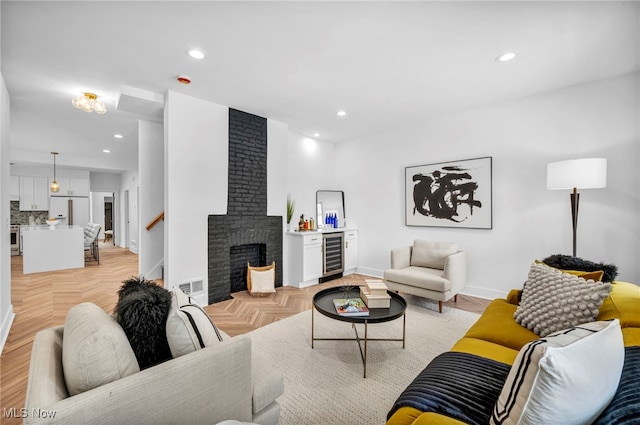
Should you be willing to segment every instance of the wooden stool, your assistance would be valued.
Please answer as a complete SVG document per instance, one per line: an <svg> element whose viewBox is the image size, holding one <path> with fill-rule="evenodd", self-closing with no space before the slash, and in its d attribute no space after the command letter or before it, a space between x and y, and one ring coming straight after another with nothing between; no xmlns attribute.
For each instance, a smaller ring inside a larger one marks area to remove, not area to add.
<svg viewBox="0 0 640 425"><path fill-rule="evenodd" d="M104 241L105 243L110 240L113 240L113 230L107 230L105 231L104 232Z"/></svg>

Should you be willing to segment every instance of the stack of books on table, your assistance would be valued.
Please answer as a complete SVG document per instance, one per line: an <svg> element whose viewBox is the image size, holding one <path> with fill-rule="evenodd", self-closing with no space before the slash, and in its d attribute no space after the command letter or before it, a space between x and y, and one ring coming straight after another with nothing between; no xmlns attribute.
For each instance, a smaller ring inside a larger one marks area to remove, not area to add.
<svg viewBox="0 0 640 425"><path fill-rule="evenodd" d="M391 296L387 292L387 287L382 280L365 280L365 286L360 286L360 293L361 297L369 308L389 308Z"/></svg>

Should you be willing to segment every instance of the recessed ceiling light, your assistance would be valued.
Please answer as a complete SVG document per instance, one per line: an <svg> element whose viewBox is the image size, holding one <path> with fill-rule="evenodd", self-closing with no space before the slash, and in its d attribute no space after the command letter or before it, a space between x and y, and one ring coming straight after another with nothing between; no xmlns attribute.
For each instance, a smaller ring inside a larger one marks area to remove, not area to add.
<svg viewBox="0 0 640 425"><path fill-rule="evenodd" d="M205 55L204 54L204 53L199 50L195 49L193 49L188 51L189 56L190 56L195 59L203 59Z"/></svg>
<svg viewBox="0 0 640 425"><path fill-rule="evenodd" d="M346 112L342 110L338 111L336 114L339 116L346 116Z"/></svg>
<svg viewBox="0 0 640 425"><path fill-rule="evenodd" d="M314 137L318 137L321 135L318 133L314 133L313 135Z"/></svg>
<svg viewBox="0 0 640 425"><path fill-rule="evenodd" d="M511 60L515 58L516 54L512 52L506 52L496 58L496 61L501 62L506 62Z"/></svg>
<svg viewBox="0 0 640 425"><path fill-rule="evenodd" d="M123 135L121 134L114 134L113 137L117 139L122 139L123 137Z"/></svg>
<svg viewBox="0 0 640 425"><path fill-rule="evenodd" d="M112 152L108 149L103 149L102 152L105 153L110 153Z"/></svg>

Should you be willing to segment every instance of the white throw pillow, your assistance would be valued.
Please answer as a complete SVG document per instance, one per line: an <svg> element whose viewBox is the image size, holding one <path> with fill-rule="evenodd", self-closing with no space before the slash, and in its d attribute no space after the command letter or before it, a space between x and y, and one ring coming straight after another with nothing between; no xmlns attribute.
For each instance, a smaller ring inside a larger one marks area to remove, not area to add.
<svg viewBox="0 0 640 425"><path fill-rule="evenodd" d="M137 360L124 331L116 321L97 305L90 303L81 303L71 308L67 314L64 326L64 332L62 354L62 362L66 387L70 396L81 393L140 371Z"/></svg>
<svg viewBox="0 0 640 425"><path fill-rule="evenodd" d="M213 322L208 315L200 306L193 304L187 304L179 305L179 300L185 301L184 295L179 288L175 288L172 295L172 301L166 324L166 333L167 339L171 353L174 358L184 355L222 341L222 336Z"/></svg>
<svg viewBox="0 0 640 425"><path fill-rule="evenodd" d="M448 242L435 242L423 240L414 240L410 262L411 266L415 266L439 269L444 269L444 265L447 257L457 252L457 244Z"/></svg>
<svg viewBox="0 0 640 425"><path fill-rule="evenodd" d="M275 281L275 268L271 268L271 269L263 271L252 269L250 270L251 278L251 286L252 284L251 293L272 293L276 292L274 283Z"/></svg>
<svg viewBox="0 0 640 425"><path fill-rule="evenodd" d="M624 345L619 320L592 322L552 334L541 339L530 342L521 349L510 371L492 414L490 424L495 425L573 425L590 424L601 414L614 397L619 383L624 362Z"/></svg>

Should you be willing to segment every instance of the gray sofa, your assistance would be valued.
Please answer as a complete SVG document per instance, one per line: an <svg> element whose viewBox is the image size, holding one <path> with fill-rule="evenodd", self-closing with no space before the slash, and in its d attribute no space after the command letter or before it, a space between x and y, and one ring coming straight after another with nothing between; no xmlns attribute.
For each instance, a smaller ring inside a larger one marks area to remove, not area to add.
<svg viewBox="0 0 640 425"><path fill-rule="evenodd" d="M406 293L438 301L440 314L442 311L442 303L452 298L457 298L457 294L466 286L467 278L466 253L457 249L457 244L448 242L436 242L420 240L415 240L414 245L393 249L391 253L391 268L384 272L384 280L389 290Z"/></svg>
<svg viewBox="0 0 640 425"><path fill-rule="evenodd" d="M23 424L93 424L214 424L230 419L267 425L276 425L279 419L280 407L275 399L283 393L283 376L269 365L268 361L252 351L250 336L231 337L223 334L223 341L140 371L134 370L127 375L70 396L64 374L63 349L66 327L60 326L40 331L34 338L25 407L28 414ZM90 349L110 352L107 363L118 363L117 368L124 368L120 353L131 350L109 336L82 342ZM117 322L107 315L108 319L99 314L97 326L112 327L118 333ZM87 380L96 378L88 375Z"/></svg>

